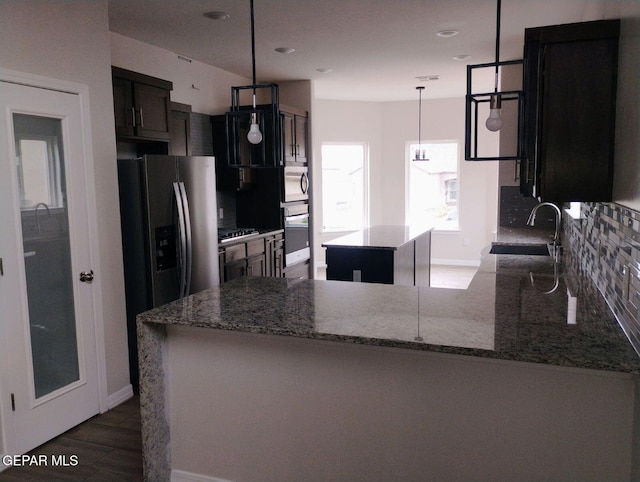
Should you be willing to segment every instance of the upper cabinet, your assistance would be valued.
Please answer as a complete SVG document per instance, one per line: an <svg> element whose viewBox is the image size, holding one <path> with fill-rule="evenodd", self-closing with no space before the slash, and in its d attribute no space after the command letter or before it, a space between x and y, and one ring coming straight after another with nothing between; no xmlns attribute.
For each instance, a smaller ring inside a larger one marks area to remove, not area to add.
<svg viewBox="0 0 640 482"><path fill-rule="evenodd" d="M191 124L190 122L191 106L186 104L171 102L170 125L170 135L169 154L179 156L188 156L192 155L191 140Z"/></svg>
<svg viewBox="0 0 640 482"><path fill-rule="evenodd" d="M525 135L525 159L521 164L521 190L523 194L555 202L584 201L610 201L612 197L615 117L619 20L599 21L526 29L524 53Z"/></svg>
<svg viewBox="0 0 640 482"><path fill-rule="evenodd" d="M285 163L307 163L307 158L306 152L307 148L307 112L290 107L282 106L280 108L282 123L283 154Z"/></svg>
<svg viewBox="0 0 640 482"><path fill-rule="evenodd" d="M117 139L169 141L171 128L170 105L170 92L172 88L171 82L112 66L115 123Z"/></svg>

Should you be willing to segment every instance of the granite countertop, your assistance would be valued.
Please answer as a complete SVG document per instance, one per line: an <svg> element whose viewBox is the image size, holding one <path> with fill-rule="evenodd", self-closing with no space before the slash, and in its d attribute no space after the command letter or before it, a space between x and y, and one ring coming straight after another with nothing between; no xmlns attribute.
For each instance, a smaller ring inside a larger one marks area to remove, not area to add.
<svg viewBox="0 0 640 482"><path fill-rule="evenodd" d="M488 254L488 247L484 250L481 265L467 290L331 281L249 277L235 280L139 315L138 322L181 325L399 348L628 373L640 373L640 359L602 298L588 278L569 271L561 261L555 264L550 256L516 256ZM504 240L521 240L517 233L505 234ZM535 241L546 240L546 235Z"/></svg>
<svg viewBox="0 0 640 482"><path fill-rule="evenodd" d="M361 248L396 249L432 230L433 227L412 228L404 225L378 225L345 235L322 244L323 247L338 248L344 248L357 247Z"/></svg>

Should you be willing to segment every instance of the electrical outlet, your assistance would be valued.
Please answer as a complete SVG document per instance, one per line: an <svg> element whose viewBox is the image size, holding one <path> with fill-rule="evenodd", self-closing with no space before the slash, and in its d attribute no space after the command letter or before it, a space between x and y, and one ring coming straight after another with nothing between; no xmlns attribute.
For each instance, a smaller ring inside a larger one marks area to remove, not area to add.
<svg viewBox="0 0 640 482"><path fill-rule="evenodd" d="M218 208L219 215L219 219L223 219L224 217L223 208Z"/></svg>
<svg viewBox="0 0 640 482"><path fill-rule="evenodd" d="M353 281L356 282L361 282L361 270L353 270Z"/></svg>

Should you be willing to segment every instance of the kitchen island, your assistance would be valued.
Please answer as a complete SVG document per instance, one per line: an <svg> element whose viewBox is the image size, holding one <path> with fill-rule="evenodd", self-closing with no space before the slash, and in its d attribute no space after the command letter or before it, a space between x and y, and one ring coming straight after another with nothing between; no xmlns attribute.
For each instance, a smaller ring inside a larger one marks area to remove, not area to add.
<svg viewBox="0 0 640 482"><path fill-rule="evenodd" d="M352 281L391 284L410 286L430 286L431 227L418 228L402 225L378 225L346 235L322 244L326 249L327 280Z"/></svg>
<svg viewBox="0 0 640 482"><path fill-rule="evenodd" d="M638 390L640 360L589 279L546 256L490 255L487 249L478 272L467 290L396 286L378 284L244 277L138 316L141 357L141 399L145 479L150 480L202 476L234 481L257 480L630 480L640 440Z"/></svg>

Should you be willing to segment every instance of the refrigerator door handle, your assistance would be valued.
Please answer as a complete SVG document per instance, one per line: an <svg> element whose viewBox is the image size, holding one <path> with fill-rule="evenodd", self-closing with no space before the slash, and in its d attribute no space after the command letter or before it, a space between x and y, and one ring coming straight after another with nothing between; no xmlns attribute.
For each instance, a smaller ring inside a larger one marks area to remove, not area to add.
<svg viewBox="0 0 640 482"><path fill-rule="evenodd" d="M178 182L183 203L184 219L186 246L185 280L185 285L184 296L188 296L191 290L192 268L192 235L190 215L189 203L184 182Z"/></svg>
<svg viewBox="0 0 640 482"><path fill-rule="evenodd" d="M179 281L179 285L178 298L183 298L184 296L186 284L186 236L184 219L185 221L181 190L178 182L174 182L173 187L176 206L178 217L177 221L178 223L177 229L179 234L178 251L178 257L179 271L178 275Z"/></svg>

